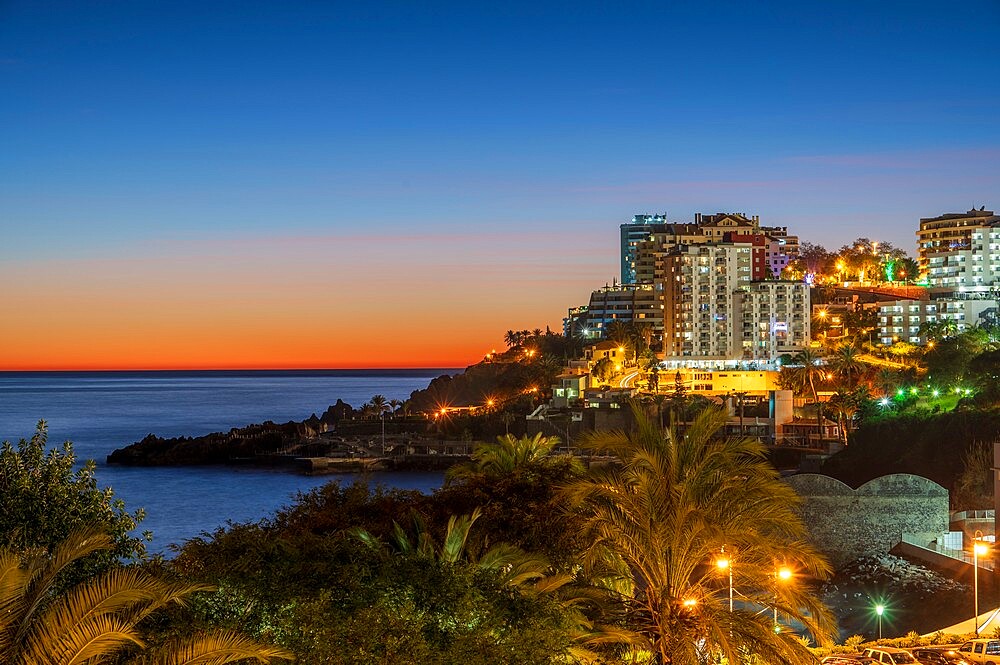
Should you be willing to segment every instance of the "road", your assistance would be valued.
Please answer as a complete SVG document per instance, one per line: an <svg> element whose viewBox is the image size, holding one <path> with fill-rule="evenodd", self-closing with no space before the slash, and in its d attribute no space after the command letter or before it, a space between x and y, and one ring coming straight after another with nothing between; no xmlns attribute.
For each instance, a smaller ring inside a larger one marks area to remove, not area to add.
<svg viewBox="0 0 1000 665"><path fill-rule="evenodd" d="M624 375L620 378L616 387L621 388L630 388L635 387L634 383L638 378L640 376L640 372L638 370L630 372Z"/></svg>

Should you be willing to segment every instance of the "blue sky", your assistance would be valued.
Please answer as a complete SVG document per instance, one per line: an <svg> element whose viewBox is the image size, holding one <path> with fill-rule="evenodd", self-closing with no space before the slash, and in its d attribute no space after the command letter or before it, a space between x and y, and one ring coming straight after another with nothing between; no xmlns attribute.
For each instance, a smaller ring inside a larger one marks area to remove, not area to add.
<svg viewBox="0 0 1000 665"><path fill-rule="evenodd" d="M179 264L196 259L179 254L187 242L204 242L249 262L267 239L370 237L390 242L399 235L454 235L477 247L497 233L519 234L529 243L549 242L554 261L577 274L581 260L593 269L580 279L580 296L616 275L617 225L637 212L661 212L685 221L696 212L742 211L791 228L803 238L836 247L864 234L913 249L917 218L982 205L1000 209L1000 132L998 2L430 3L392 2L0 2L0 262L91 260L95 271L104 258L172 255ZM463 252L462 241L412 259L411 270L434 273L435 263ZM561 293L548 304L558 316L569 304ZM536 270L536 263L508 258L517 271ZM593 248L607 242L607 254L597 257Z"/></svg>

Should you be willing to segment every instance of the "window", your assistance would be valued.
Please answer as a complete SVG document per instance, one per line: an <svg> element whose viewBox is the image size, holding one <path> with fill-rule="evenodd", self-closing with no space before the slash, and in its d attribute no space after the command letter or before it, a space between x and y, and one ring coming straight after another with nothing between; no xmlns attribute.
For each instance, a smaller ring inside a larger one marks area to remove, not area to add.
<svg viewBox="0 0 1000 665"><path fill-rule="evenodd" d="M985 646L981 643L976 643L973 648L973 652L977 654L981 654L983 650L983 646Z"/></svg>

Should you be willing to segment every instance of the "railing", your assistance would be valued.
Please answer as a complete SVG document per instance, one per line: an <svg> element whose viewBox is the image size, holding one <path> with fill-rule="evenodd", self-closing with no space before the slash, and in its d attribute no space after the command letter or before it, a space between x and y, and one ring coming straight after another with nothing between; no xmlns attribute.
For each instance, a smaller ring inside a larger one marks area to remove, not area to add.
<svg viewBox="0 0 1000 665"><path fill-rule="evenodd" d="M970 565L974 565L978 562L978 567L986 570L993 571L995 567L994 561L989 556L981 557L976 561L973 555L963 550L954 549L945 547L936 542L927 543L918 538L914 537L912 534L902 533L901 538L902 542L929 550L966 563Z"/></svg>

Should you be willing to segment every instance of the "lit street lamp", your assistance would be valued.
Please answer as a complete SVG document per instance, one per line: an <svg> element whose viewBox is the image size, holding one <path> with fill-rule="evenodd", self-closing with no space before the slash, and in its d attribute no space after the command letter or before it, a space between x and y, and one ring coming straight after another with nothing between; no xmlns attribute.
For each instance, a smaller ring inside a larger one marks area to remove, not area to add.
<svg viewBox="0 0 1000 665"><path fill-rule="evenodd" d="M875 611L877 615L878 621L878 637L880 641L882 638L882 618L885 608L883 604L877 604L875 607Z"/></svg>
<svg viewBox="0 0 1000 665"><path fill-rule="evenodd" d="M781 567L775 571L775 575L776 581L786 582L790 580L792 576L792 572L790 568L786 567ZM777 586L776 584L775 591L774 620L774 629L776 633L780 631L780 626L778 622L778 612L777 603L778 599Z"/></svg>
<svg viewBox="0 0 1000 665"><path fill-rule="evenodd" d="M726 571L728 574L729 607L729 610L731 614L734 608L733 603L733 582L732 563L731 558L726 555L723 546L720 557L715 563L720 571Z"/></svg>
<svg viewBox="0 0 1000 665"><path fill-rule="evenodd" d="M975 634L978 638L980 627L978 621L979 614L978 609L978 558L982 555L986 555L989 551L988 545L981 540L983 533L976 529L974 536L973 550L974 566L974 628Z"/></svg>

